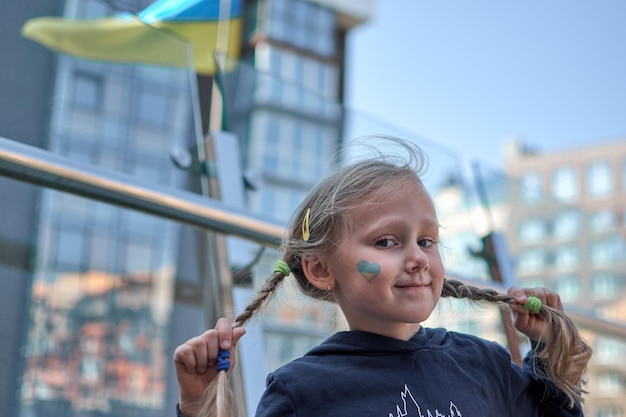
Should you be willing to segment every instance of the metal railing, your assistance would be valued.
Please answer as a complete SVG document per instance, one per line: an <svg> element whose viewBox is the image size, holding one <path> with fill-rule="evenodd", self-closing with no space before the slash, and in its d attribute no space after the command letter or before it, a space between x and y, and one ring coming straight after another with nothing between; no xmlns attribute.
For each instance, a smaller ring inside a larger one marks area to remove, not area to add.
<svg viewBox="0 0 626 417"><path fill-rule="evenodd" d="M152 184L129 175L110 171L79 162L52 152L0 137L0 175L109 203L156 215L197 227L244 238L272 247L279 247L283 234L283 226L272 221L223 204L218 201L187 192L162 186L156 187ZM597 316L595 312L572 305L565 305L567 313L580 327L620 337L626 338L626 324L607 320ZM493 282L478 281L471 278L454 276L454 278L476 286L492 288L505 293L505 288Z"/></svg>

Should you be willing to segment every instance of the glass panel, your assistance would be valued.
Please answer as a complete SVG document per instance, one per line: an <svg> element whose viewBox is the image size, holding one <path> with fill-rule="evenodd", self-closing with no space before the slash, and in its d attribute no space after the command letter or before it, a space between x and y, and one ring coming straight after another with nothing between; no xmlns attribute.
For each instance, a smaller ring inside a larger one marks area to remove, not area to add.
<svg viewBox="0 0 626 417"><path fill-rule="evenodd" d="M190 277L177 266L183 234L193 234L188 226L108 204L48 189L43 189L0 177L0 194L22 196L6 207L13 213L0 219L0 310L4 317L1 329L4 340L2 358L1 379L0 414L19 417L122 416L161 416L169 414L175 401L169 369L173 337L179 342L186 336L171 333L175 277ZM189 42L131 19L151 4L152 0L72 0L31 7L16 6L17 20L35 19L57 10L62 12L61 25L53 28L61 39L65 30L87 18L97 20L106 17L137 24L128 31L145 42L137 53L142 56L150 43L164 49L162 55L174 57L164 65L139 63L123 58L115 63L102 55L92 60L83 59L80 51L55 52L13 33L7 35L20 37L19 62L31 64L28 71L20 74L20 84L31 86L32 94L10 98L23 112L11 123L23 128L12 138L102 169L109 180L126 173L149 184L159 184L178 189L188 189L199 176L179 169L169 156L172 149L181 148L193 157L200 142L196 76ZM113 32L99 36L100 45L90 44L88 51L97 55L108 49L117 52L123 48L112 46L116 38ZM190 335L203 328L203 312L196 306L194 328ZM204 256L198 249L186 254L193 263ZM4 249L8 244L17 246L12 255Z"/></svg>
<svg viewBox="0 0 626 417"><path fill-rule="evenodd" d="M613 175L610 164L606 161L596 161L588 165L586 181L588 195L594 197L604 197L609 195L613 189Z"/></svg>
<svg viewBox="0 0 626 417"><path fill-rule="evenodd" d="M193 155L199 140L198 127L201 123L197 116L197 87L196 74L192 67L193 57L189 55L190 44L164 30L157 30L130 18L131 14L145 20L141 14L152 1L148 0L70 0L65 3L63 21L53 29L58 39L64 39L64 27L71 27L87 18L96 20L111 18L128 23L129 39L137 38L143 41L136 51L131 50L132 42L123 47L116 43L116 36L104 31L98 43L82 45L78 34L65 43L81 45L93 55L94 59L85 59L82 50L63 49L63 53L54 52L56 61L51 70L29 72L32 81L25 79L24 83L37 85L38 80L45 79L52 94L42 90L41 102L46 105L40 108L44 128L41 136L33 144L60 154L76 156L85 161L115 171L142 176L144 171L135 169L133 158L137 155L153 154L159 174L143 178L185 189L187 175L176 168L170 159L170 152L174 149L189 150ZM155 45L163 51L152 55L172 56L170 61L159 66L149 54L149 45ZM49 42L50 50L40 47L38 53L47 55L64 47ZM114 55L116 48L129 55Z"/></svg>
<svg viewBox="0 0 626 417"><path fill-rule="evenodd" d="M579 186L574 168L564 167L558 167L553 172L551 181L551 190L554 198L564 201L570 201L576 198L578 194L578 190Z"/></svg>
<svg viewBox="0 0 626 417"><path fill-rule="evenodd" d="M436 202L441 224L441 249L449 275L501 288L505 285L492 282L493 270L512 271L508 284L558 289L571 312L584 312L580 325L588 339L600 353L588 372L601 401L626 397L623 379L626 369L614 359L623 353L624 336L594 325L601 316L620 326L624 323L625 244L615 225L624 221L623 205L603 206L603 199L595 199L591 216L556 199L585 198L588 184L599 193L624 189L625 164L621 158L621 187L606 182L606 168L582 169L552 175L552 169L521 169L504 172L465 160L461 154L385 121L341 107L343 70L337 57L334 14L315 3L290 0L268 2L279 24L259 15L259 27L287 43L257 48L255 54L235 63L223 59L219 76L224 108L224 129L237 135L246 174L231 176L233 187L245 187L247 209L285 222L311 186L344 161L368 157L353 138L380 133L407 138L423 148L431 163L422 180ZM205 233L178 223L113 205L0 177L0 192L7 197L0 206L0 330L3 336L0 401L1 414L21 417L58 416L162 416L170 413L178 395L171 368L172 347L205 329L209 309L215 306L199 283L215 278L210 269L216 251ZM180 68L86 61L30 47L46 65L31 65L24 85L32 85L40 96L26 103L23 119L1 124L3 129L19 125L36 146L100 168L101 181L114 181L122 173L161 189L206 193L208 166L199 164L205 139L199 133L198 80L188 61ZM267 367L245 381L247 387L263 387L265 373L303 352L345 324L333 305L307 301L287 285L261 318L259 339L246 336L254 348L250 362ZM506 344L500 309L445 299L426 325L445 326ZM262 253L258 244L228 240L230 261L238 282L258 283L268 276L279 253L269 250ZM66 1L66 18L93 18L143 10L150 0L114 1ZM491 233L504 234L507 243L495 269L483 249ZM155 30L153 35L188 52L190 46ZM44 135L27 129L46 125ZM258 255L258 261L247 276L248 264ZM14 104L23 104L23 97L13 97Z"/></svg>
<svg viewBox="0 0 626 417"><path fill-rule="evenodd" d="M5 389L14 384L17 416L59 416L92 415L107 416L164 415L167 388L166 371L170 356L170 320L174 302L174 281L181 234L186 227L173 222L56 191L37 188L0 178L0 184L5 190L8 183L26 195L39 195L43 202L38 211L31 235L20 234L19 239L36 240L36 250L29 251L30 258L12 268L7 265L4 251L0 255L0 270L6 279L17 273L32 274L32 280L24 280L29 302L18 307L3 304L2 311L5 317L19 316L18 325L26 330L22 351L21 376L12 381L2 378ZM13 214L13 222L21 222L23 215ZM9 338L7 346L21 343ZM92 220L96 217L107 222Z"/></svg>

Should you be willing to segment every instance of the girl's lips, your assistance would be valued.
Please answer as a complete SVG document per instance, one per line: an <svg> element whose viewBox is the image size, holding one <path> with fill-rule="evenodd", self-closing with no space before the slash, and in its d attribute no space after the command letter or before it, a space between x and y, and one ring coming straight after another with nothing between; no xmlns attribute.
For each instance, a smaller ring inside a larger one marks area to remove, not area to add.
<svg viewBox="0 0 626 417"><path fill-rule="evenodd" d="M430 286L430 283L406 283L402 284L396 284L395 286L400 288L413 287L426 287Z"/></svg>
<svg viewBox="0 0 626 417"><path fill-rule="evenodd" d="M412 290L416 291L423 290L430 287L430 282L429 284L419 283L408 283L410 284L405 284L395 285L396 288L403 290Z"/></svg>

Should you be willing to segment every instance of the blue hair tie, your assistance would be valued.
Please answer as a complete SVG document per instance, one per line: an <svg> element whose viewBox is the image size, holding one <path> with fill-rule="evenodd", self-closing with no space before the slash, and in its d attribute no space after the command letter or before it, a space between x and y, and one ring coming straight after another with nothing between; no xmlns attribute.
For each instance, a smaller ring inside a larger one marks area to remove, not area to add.
<svg viewBox="0 0 626 417"><path fill-rule="evenodd" d="M230 350L220 349L218 354L217 363L217 371L228 371L230 367Z"/></svg>

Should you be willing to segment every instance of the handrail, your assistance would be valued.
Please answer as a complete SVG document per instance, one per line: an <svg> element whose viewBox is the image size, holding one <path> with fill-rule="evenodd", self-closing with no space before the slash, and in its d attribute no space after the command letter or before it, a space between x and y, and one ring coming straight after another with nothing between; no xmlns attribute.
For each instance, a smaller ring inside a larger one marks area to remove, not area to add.
<svg viewBox="0 0 626 417"><path fill-rule="evenodd" d="M277 248L281 242L284 226L276 222L226 205L216 200L166 186L158 186L129 175L100 168L42 149L0 137L0 175L109 203L183 222L194 226L244 238Z"/></svg>
<svg viewBox="0 0 626 417"><path fill-rule="evenodd" d="M274 221L250 214L240 209L229 207L217 201L188 192L164 186L155 187L154 185L129 175L92 166L49 151L0 137L0 174L26 182L44 186L167 218L171 220L183 222L197 227L240 237L273 247L279 247L283 234L283 226ZM592 311L572 305L565 305L566 312L581 327L620 337L626 338L626 324L601 318ZM480 287L488 287L504 293L507 289L494 282L480 281L471 278L454 276L453 278Z"/></svg>

